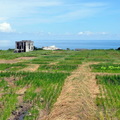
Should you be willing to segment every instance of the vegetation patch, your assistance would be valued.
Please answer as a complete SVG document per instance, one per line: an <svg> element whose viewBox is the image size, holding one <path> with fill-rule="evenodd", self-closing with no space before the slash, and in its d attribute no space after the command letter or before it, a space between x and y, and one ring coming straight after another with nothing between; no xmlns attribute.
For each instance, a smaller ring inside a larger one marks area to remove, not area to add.
<svg viewBox="0 0 120 120"><path fill-rule="evenodd" d="M120 91L120 75L115 75L113 76L97 76L97 83L98 83L100 87L99 86L101 94L99 94L96 100L96 103L99 108L101 114L102 111L103 115L104 118L109 120L110 119L120 119L120 93L119 95Z"/></svg>
<svg viewBox="0 0 120 120"><path fill-rule="evenodd" d="M77 65L82 63L82 61L80 60L63 60L58 63L59 64L72 65Z"/></svg>
<svg viewBox="0 0 120 120"><path fill-rule="evenodd" d="M9 71L14 71L22 69L28 66L26 65L21 63L18 63L14 64L0 64L0 70Z"/></svg>
<svg viewBox="0 0 120 120"><path fill-rule="evenodd" d="M120 64L107 63L103 63L101 64L93 65L89 66L91 67L93 72L102 72L115 73L120 73Z"/></svg>
<svg viewBox="0 0 120 120"><path fill-rule="evenodd" d="M27 106L29 105L30 107L24 108L24 112L28 112L24 116L25 119L33 119L31 120L37 119L40 110L44 110L45 109L48 113L55 102L61 91L62 87L64 83L65 78L70 74L68 73L50 73L36 72L30 73L32 72L17 72L19 73L11 72L8 72L4 73L0 73L0 79L2 79L0 82L0 86L2 86L2 91L4 94L0 99L0 101L1 107L5 110L0 110L0 120L5 120L9 118L10 118L11 114L15 114L14 118L16 118L16 114L18 116L16 113L16 111L21 111L20 105L22 108L23 110L23 106ZM18 107L18 104L17 103L19 94L16 93L16 91L22 88L25 87L26 89L26 90L23 96L23 101ZM14 81L15 86L14 87L14 88L10 86L9 85L5 80L6 77L11 77L11 76L19 78L19 80ZM21 116L19 116L20 118L23 114L21 113ZM40 89L40 91L37 90ZM8 94L5 94L6 92ZM27 87L28 86L30 87Z"/></svg>
<svg viewBox="0 0 120 120"><path fill-rule="evenodd" d="M17 119L21 118L27 120L33 120L38 119L38 116L42 116L44 112L48 115L52 107L60 93L66 77L81 64L84 62L98 62L105 62L97 65L91 65L92 71L96 72L100 72L119 73L120 71L120 64L116 63L120 63L120 52L116 50L85 50L75 51L71 50L55 51L50 51L40 50L24 53L13 53L13 51L8 50L2 51L1 49L0 53L0 57L1 61L8 63L14 63L12 64L0 64L0 116L0 120ZM98 82L100 89L100 93L96 99L96 103L98 106L99 111L103 113L103 119L120 119L119 114L120 103L119 98L120 89L119 76L97 76ZM25 57L35 57L35 59L25 59ZM40 66L37 71L37 66ZM20 71L21 69L26 71ZM81 89L83 89L82 86L81 84ZM26 72L31 70L31 72ZM35 69L36 71L32 70ZM92 83L89 84L92 85ZM80 73L75 73L78 74Z"/></svg>
<svg viewBox="0 0 120 120"><path fill-rule="evenodd" d="M59 71L66 71L70 72L77 68L77 65L39 65L41 66L37 69L40 70L44 70L56 72Z"/></svg>

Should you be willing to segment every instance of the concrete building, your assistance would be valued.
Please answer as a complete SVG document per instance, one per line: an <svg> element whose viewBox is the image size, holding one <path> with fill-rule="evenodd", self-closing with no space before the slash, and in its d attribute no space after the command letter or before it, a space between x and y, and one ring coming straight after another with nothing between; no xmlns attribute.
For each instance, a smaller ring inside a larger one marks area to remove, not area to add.
<svg viewBox="0 0 120 120"><path fill-rule="evenodd" d="M17 53L20 52L27 52L35 50L34 49L34 45L33 44L34 42L30 40L24 40L20 41L16 41L16 49L13 51Z"/></svg>

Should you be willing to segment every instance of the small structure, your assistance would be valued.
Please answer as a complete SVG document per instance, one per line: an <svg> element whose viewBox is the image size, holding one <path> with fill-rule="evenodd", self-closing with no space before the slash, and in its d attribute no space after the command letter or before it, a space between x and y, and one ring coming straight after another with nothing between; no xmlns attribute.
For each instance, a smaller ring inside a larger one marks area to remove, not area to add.
<svg viewBox="0 0 120 120"><path fill-rule="evenodd" d="M44 51L45 50L61 50L61 49L56 47L56 46L53 45L53 46L42 47Z"/></svg>
<svg viewBox="0 0 120 120"><path fill-rule="evenodd" d="M23 40L21 41L16 41L16 49L14 51L15 53L22 52L27 52L35 50L34 49L34 45L33 44L34 42L30 40Z"/></svg>

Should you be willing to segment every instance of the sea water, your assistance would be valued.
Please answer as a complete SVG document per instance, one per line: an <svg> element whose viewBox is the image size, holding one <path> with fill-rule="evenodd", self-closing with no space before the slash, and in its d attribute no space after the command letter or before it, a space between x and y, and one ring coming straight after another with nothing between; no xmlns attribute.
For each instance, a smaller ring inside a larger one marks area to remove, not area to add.
<svg viewBox="0 0 120 120"><path fill-rule="evenodd" d="M118 49L116 48L120 47L120 40L40 40L32 39L30 40L34 41L34 46L35 46L39 48L46 46L50 46L54 45L59 48L64 49L70 48L71 49ZM8 45L4 46L1 44L0 46L0 50L6 50L10 48L15 49L15 41L12 41L11 44L6 44Z"/></svg>
<svg viewBox="0 0 120 120"><path fill-rule="evenodd" d="M37 47L49 46L54 45L59 48L64 49L68 48L73 49L118 49L116 48L120 47L120 40L39 40L41 41L37 42Z"/></svg>

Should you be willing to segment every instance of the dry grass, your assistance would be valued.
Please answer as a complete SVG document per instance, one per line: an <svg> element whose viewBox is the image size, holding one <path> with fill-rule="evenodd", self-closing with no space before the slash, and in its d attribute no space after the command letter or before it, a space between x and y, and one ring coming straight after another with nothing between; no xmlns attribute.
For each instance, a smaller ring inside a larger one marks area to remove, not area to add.
<svg viewBox="0 0 120 120"><path fill-rule="evenodd" d="M63 88L61 93L51 112L46 118L43 118L43 120L79 120L95 120L97 119L97 115L96 114L97 108L95 103L96 95L99 94L99 89L96 83L95 75L90 72L90 68L88 66L94 63L86 63L82 65L69 76L66 80Z"/></svg>

